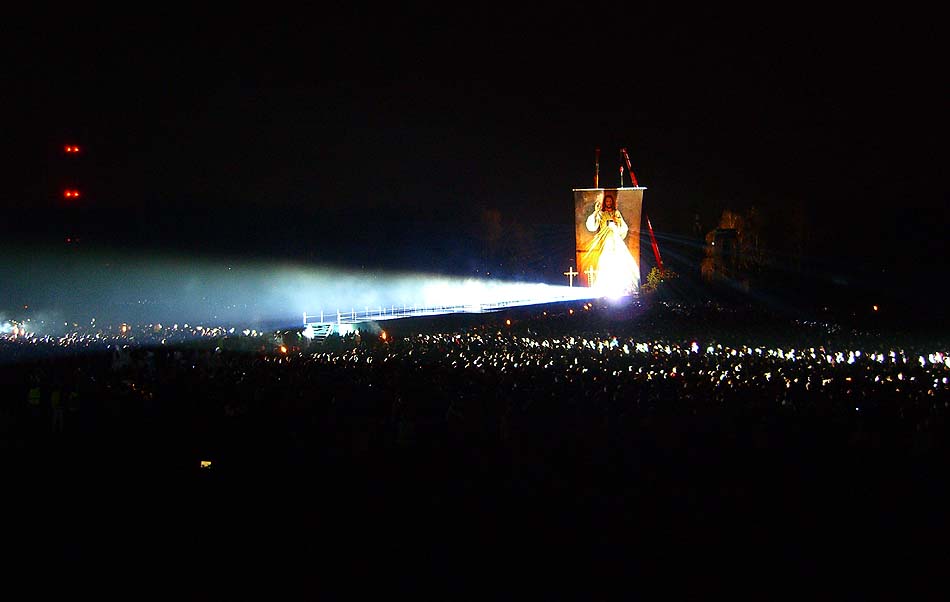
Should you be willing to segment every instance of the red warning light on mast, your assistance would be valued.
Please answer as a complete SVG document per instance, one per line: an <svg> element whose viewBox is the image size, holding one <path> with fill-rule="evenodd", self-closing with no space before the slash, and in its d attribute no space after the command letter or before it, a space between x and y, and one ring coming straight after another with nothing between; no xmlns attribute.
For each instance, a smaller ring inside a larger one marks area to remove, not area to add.
<svg viewBox="0 0 950 602"><path fill-rule="evenodd" d="M64 198L70 199L73 198L79 198L81 193L77 190L72 189L68 189L64 191Z"/></svg>
<svg viewBox="0 0 950 602"><path fill-rule="evenodd" d="M64 147L64 151L68 154L72 154L79 153L81 148L77 145L65 145Z"/></svg>

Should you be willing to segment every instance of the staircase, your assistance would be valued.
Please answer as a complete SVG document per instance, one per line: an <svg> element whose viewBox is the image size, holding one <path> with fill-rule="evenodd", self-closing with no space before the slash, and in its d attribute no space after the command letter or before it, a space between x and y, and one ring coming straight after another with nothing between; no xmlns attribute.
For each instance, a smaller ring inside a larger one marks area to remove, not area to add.
<svg viewBox="0 0 950 602"><path fill-rule="evenodd" d="M334 325L331 323L312 323L307 325L303 332L304 336L312 340L313 342L322 343L332 334Z"/></svg>

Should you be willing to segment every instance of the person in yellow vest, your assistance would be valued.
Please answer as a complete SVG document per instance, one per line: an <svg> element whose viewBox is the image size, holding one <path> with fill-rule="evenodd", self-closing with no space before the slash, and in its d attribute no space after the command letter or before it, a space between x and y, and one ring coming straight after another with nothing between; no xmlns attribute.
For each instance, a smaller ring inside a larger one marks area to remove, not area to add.
<svg viewBox="0 0 950 602"><path fill-rule="evenodd" d="M41 389L38 383L34 382L28 391L28 405L32 407L39 408L41 401Z"/></svg>
<svg viewBox="0 0 950 602"><path fill-rule="evenodd" d="M67 399L66 408L70 415L74 415L79 412L80 408L80 399L79 392L74 389L69 391L67 395Z"/></svg>
<svg viewBox="0 0 950 602"><path fill-rule="evenodd" d="M35 375L31 377L31 381L27 396L28 413L33 428L38 428L44 412L42 407L43 391L38 378Z"/></svg>
<svg viewBox="0 0 950 602"><path fill-rule="evenodd" d="M52 431L55 433L59 433L63 431L64 427L64 410L61 390L57 388L51 391L50 397L50 401L52 416Z"/></svg>

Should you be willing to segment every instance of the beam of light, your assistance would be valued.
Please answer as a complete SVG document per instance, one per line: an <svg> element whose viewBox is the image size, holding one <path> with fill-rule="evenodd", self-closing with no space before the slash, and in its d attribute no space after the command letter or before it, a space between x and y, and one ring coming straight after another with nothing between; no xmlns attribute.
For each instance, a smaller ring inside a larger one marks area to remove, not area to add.
<svg viewBox="0 0 950 602"><path fill-rule="evenodd" d="M393 314L395 309L410 308L444 314L449 307L457 311L490 311L507 307L594 298L600 296L593 289L536 283L507 282L410 272L394 273L341 269L331 266L228 259L200 259L168 255L139 255L92 249L60 254L49 250L21 249L0 255L0 299L20 299L17 309L29 304L34 331L41 334L75 330L72 325L89 325L94 318L97 328L132 326L164 324L167 330L172 324L233 325L239 330L302 327L301 316L305 313L315 318L323 314L324 321L337 321L337 316ZM12 320L19 319L7 307L0 308Z"/></svg>

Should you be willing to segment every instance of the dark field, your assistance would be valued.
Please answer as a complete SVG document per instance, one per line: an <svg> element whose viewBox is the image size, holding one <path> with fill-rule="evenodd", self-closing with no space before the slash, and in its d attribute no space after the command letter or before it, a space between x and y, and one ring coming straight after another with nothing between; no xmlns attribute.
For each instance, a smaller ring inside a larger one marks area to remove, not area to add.
<svg viewBox="0 0 950 602"><path fill-rule="evenodd" d="M47 574L33 585L107 588L129 581L131 597L167 589L177 597L287 597L282 592L392 595L419 586L437 596L627 598L646 583L707 595L723 584L765 583L766 592L825 592L828 580L847 591L906 579L933 591L947 560L947 411L947 344L935 337L889 333L863 324L797 320L717 305L590 306L577 304L486 315L384 323L388 339L369 333L313 343L290 335L288 355L280 353L273 338L227 337L153 348L145 340L121 353L106 349L38 357L20 341L3 340L2 450L9 558Z"/></svg>

